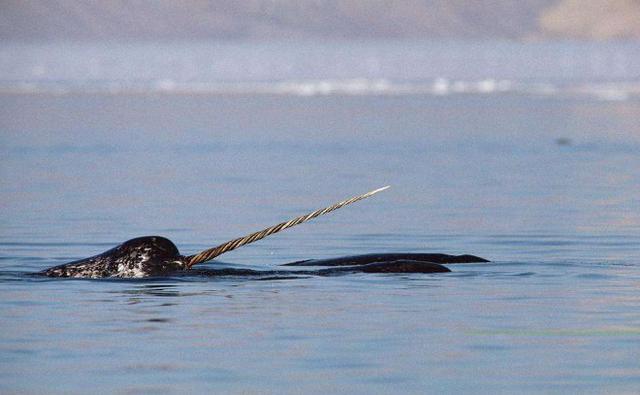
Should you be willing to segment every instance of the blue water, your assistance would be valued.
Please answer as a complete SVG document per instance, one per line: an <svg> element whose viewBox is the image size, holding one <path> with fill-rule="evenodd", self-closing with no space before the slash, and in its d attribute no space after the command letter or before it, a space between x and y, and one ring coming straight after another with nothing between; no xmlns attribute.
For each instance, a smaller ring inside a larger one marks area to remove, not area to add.
<svg viewBox="0 0 640 395"><path fill-rule="evenodd" d="M145 94L0 95L0 393L428 393L636 393L640 388L640 101L603 102L594 99L503 94L486 95L316 96ZM158 234L171 238L183 253L191 253L388 183L392 188L376 196L221 257L224 266L264 269L295 260L375 252L435 252L476 254L494 262L451 266L452 274L367 274L260 281L240 277L113 281L41 279L28 273L100 252L135 236Z"/></svg>

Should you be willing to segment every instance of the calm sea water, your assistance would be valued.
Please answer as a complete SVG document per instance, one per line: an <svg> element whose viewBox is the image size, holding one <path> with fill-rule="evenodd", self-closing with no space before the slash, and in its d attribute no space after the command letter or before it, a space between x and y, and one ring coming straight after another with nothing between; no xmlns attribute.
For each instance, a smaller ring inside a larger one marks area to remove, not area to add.
<svg viewBox="0 0 640 395"><path fill-rule="evenodd" d="M36 95L0 95L0 179L1 187L0 268L0 392L5 393L417 393L434 392L519 393L639 393L640 382L640 102L501 94L490 95L316 96L135 94L125 95ZM109 281L38 279L28 273L98 253L132 237L159 233L172 239L183 253L191 253L387 183L393 188L370 199L223 256L224 266L262 269L295 260L375 252L433 252L477 254L493 263L451 266L452 273L403 275L353 274L339 277L262 281L241 278Z"/></svg>

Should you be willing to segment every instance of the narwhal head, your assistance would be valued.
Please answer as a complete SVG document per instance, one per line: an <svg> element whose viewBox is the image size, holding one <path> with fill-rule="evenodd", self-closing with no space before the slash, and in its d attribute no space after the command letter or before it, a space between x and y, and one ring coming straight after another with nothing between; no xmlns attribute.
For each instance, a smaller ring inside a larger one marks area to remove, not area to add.
<svg viewBox="0 0 640 395"><path fill-rule="evenodd" d="M175 244L164 237L156 236L145 236L129 240L101 254L47 269L42 274L55 277L74 277L93 278L112 277L135 278L166 275L172 272L184 269L186 265L185 257L181 256Z"/></svg>

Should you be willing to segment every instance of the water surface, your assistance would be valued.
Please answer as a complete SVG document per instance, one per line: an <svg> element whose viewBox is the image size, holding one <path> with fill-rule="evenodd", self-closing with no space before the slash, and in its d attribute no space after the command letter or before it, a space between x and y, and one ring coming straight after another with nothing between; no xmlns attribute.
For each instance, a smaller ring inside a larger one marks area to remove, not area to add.
<svg viewBox="0 0 640 395"><path fill-rule="evenodd" d="M190 392L242 393L385 393L464 392L635 393L640 387L640 268L640 102L632 100L608 102L587 98L509 94L479 95L324 96L144 94L21 94L0 96L0 177L2 193L0 242L0 393L179 393ZM375 252L435 252L482 255L494 262L453 266L448 274L380 275L367 274L260 281L243 278L197 278L113 281L43 279L28 275L47 267L98 253L134 236L158 234L171 238L184 254L193 252L388 183L392 189L342 210L220 257L227 266L261 269L300 259Z"/></svg>

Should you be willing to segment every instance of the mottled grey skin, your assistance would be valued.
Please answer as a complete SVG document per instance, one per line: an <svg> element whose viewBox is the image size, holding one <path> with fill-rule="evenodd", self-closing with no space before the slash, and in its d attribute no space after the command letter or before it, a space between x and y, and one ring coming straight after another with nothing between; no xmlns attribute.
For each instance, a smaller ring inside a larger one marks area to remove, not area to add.
<svg viewBox="0 0 640 395"><path fill-rule="evenodd" d="M147 236L129 240L101 254L50 268L39 273L47 276L54 277L101 278L107 277L124 278L139 278L153 276L161 276L184 269L185 265L185 257L179 254L177 247L168 239L158 236Z"/></svg>
<svg viewBox="0 0 640 395"><path fill-rule="evenodd" d="M38 274L55 277L96 278L134 278L191 275L220 276L248 276L335 275L358 272L363 273L426 273L447 272L451 271L439 263L489 262L485 259L470 255L455 256L442 254L397 254L370 254L328 259L308 260L289 263L282 266L306 266L329 267L325 269L309 270L284 270L258 271L247 269L214 269L202 268L185 270L187 258L181 255L175 245L168 239L158 236L148 236L129 240L112 249L95 256L46 269Z"/></svg>

